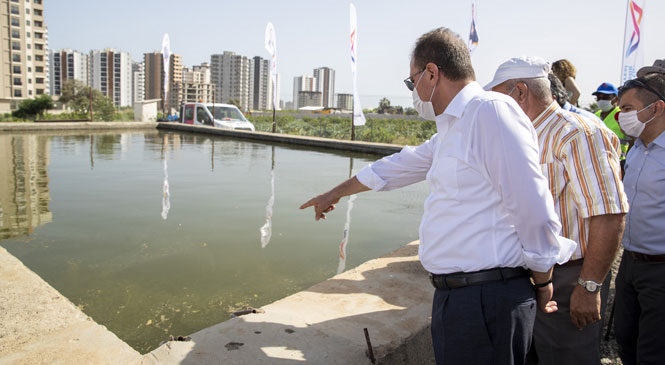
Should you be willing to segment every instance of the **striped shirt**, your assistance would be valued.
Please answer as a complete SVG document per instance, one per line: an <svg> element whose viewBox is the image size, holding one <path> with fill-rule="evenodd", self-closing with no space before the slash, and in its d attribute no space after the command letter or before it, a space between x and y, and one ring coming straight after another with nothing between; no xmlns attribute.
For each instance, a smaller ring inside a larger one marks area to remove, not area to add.
<svg viewBox="0 0 665 365"><path fill-rule="evenodd" d="M592 216L624 213L628 211L627 199L621 179L621 170L619 160L621 152L619 139L614 133L598 121L589 119L577 114L565 111L554 102L532 122L538 136L541 168L549 183L550 190L554 199L555 207L562 224L562 235L579 243L578 247L571 260L582 258L585 254L588 240L588 218Z"/></svg>

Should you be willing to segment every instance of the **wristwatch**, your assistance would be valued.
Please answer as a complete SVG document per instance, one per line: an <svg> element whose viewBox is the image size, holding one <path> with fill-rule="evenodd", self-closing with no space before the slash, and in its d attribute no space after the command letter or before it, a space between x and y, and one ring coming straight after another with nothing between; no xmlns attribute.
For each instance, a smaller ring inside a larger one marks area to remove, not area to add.
<svg viewBox="0 0 665 365"><path fill-rule="evenodd" d="M602 285L593 281L589 280L587 281L583 280L580 276L580 278L578 278L578 284L582 286L585 290L591 293L595 293L601 290Z"/></svg>

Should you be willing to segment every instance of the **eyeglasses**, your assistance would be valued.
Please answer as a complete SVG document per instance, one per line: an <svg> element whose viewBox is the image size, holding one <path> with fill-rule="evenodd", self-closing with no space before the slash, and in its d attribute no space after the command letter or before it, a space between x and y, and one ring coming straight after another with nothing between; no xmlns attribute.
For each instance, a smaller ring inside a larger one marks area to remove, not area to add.
<svg viewBox="0 0 665 365"><path fill-rule="evenodd" d="M618 88L619 97L628 90L637 87L643 88L659 97L660 100L665 101L665 97L659 92L645 83L637 79L632 79L625 82L624 85Z"/></svg>
<svg viewBox="0 0 665 365"><path fill-rule="evenodd" d="M416 74L411 75L405 79L404 78L404 82L407 88L411 91L413 91L415 87L413 80L413 77L419 74L420 74L426 70L426 67L420 71L415 73Z"/></svg>

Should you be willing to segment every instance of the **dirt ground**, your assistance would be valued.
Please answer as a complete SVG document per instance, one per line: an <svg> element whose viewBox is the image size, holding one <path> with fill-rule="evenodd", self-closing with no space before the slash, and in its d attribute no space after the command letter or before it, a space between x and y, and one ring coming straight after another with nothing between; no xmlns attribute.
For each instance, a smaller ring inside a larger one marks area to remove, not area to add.
<svg viewBox="0 0 665 365"><path fill-rule="evenodd" d="M618 355L617 349L617 345L614 334L613 328L608 331L608 324L612 311L614 300L615 291L614 280L618 271L622 253L622 249L621 248L611 268L612 276L608 301L607 311L604 317L605 322L605 326L603 330L603 336L600 347L601 357L601 363L605 365L623 365Z"/></svg>

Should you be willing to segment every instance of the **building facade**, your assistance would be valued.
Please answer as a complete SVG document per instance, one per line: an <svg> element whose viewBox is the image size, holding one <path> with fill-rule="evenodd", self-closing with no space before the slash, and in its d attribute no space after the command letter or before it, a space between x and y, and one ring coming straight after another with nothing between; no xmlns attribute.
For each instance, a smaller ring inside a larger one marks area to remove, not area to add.
<svg viewBox="0 0 665 365"><path fill-rule="evenodd" d="M134 62L132 65L132 99L133 103L140 102L144 101L145 91L145 62Z"/></svg>
<svg viewBox="0 0 665 365"><path fill-rule="evenodd" d="M253 106L253 83L249 80L252 80L254 72L253 65L253 60L247 57L235 54L235 52L225 51L221 54L215 54L211 55L211 83L215 85L215 102L222 103L230 103L237 104L240 109L247 111Z"/></svg>
<svg viewBox="0 0 665 365"><path fill-rule="evenodd" d="M161 52L144 53L145 75L145 91L144 100L163 99L162 111L167 114L175 112L183 100L182 90L183 74L182 55L174 54L169 55L169 63L168 88L166 98L164 101L164 85L165 81L164 74L163 56Z"/></svg>
<svg viewBox="0 0 665 365"><path fill-rule="evenodd" d="M44 6L42 0L0 0L0 112L7 113L16 109L21 101L49 93L48 33L44 15Z"/></svg>
<svg viewBox="0 0 665 365"><path fill-rule="evenodd" d="M119 52L112 49L106 49L101 51L97 50L90 51L90 70L92 87L103 92L101 93L111 99L116 107L124 107L133 106L132 93L132 62L130 54L126 52Z"/></svg>
<svg viewBox="0 0 665 365"><path fill-rule="evenodd" d="M306 97L301 98L301 92L312 92L316 91L316 79L311 76L304 75L302 76L294 77L293 96L294 109L300 108L304 106L312 106L310 105L305 105L304 99L302 99ZM319 104L315 106L320 106Z"/></svg>
<svg viewBox="0 0 665 365"><path fill-rule="evenodd" d="M335 71L332 69L327 67L318 68L313 70L313 75L316 80L316 86L315 90L322 92L322 106L325 108L334 108L336 104L335 103Z"/></svg>
<svg viewBox="0 0 665 365"><path fill-rule="evenodd" d="M51 51L49 56L50 86L50 95L56 98L62 95L62 89L64 84L69 80L77 80L89 86L89 55L81 52L69 49L64 49L57 51Z"/></svg>
<svg viewBox="0 0 665 365"><path fill-rule="evenodd" d="M344 111L352 111L353 109L353 94L339 93L341 94L337 94L337 108Z"/></svg>

